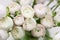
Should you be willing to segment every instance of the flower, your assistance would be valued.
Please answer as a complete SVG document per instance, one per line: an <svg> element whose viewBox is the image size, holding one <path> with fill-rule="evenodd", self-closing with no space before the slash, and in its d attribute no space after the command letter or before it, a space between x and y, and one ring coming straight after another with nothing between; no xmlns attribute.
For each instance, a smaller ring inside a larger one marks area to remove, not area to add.
<svg viewBox="0 0 60 40"><path fill-rule="evenodd" d="M21 15L17 16L14 18L14 23L17 25L22 25L24 22L24 17Z"/></svg>
<svg viewBox="0 0 60 40"><path fill-rule="evenodd" d="M23 25L23 29L29 31L33 30L36 26L36 22L34 18L27 18L24 23Z"/></svg>
<svg viewBox="0 0 60 40"><path fill-rule="evenodd" d="M8 6L11 14L15 14L15 12L20 10L20 5L15 2L11 2Z"/></svg>
<svg viewBox="0 0 60 40"><path fill-rule="evenodd" d="M36 28L32 30L32 35L35 37L40 37L45 36L45 27L43 25L39 24L38 23Z"/></svg>
<svg viewBox="0 0 60 40"><path fill-rule="evenodd" d="M9 17L5 17L4 19L0 20L0 29L3 29L9 31L7 30L12 30L13 24L13 20Z"/></svg>
<svg viewBox="0 0 60 40"><path fill-rule="evenodd" d="M22 6L21 11L22 15L26 18L32 18L34 15L34 11L32 7L28 5L24 6Z"/></svg>
<svg viewBox="0 0 60 40"><path fill-rule="evenodd" d="M23 29L21 28L23 27L18 26L14 26L14 28L11 32L14 39L20 39L24 37L25 35L25 33Z"/></svg>
<svg viewBox="0 0 60 40"><path fill-rule="evenodd" d="M50 28L54 26L55 26L52 16L48 15L46 15L44 19L41 20L41 24L45 26L46 28Z"/></svg>
<svg viewBox="0 0 60 40"><path fill-rule="evenodd" d="M60 31L60 27L54 27L50 29L48 29L50 36L50 37L54 38Z"/></svg>
<svg viewBox="0 0 60 40"><path fill-rule="evenodd" d="M40 18L43 18L46 14L46 7L42 4L41 3L34 6L35 15Z"/></svg>

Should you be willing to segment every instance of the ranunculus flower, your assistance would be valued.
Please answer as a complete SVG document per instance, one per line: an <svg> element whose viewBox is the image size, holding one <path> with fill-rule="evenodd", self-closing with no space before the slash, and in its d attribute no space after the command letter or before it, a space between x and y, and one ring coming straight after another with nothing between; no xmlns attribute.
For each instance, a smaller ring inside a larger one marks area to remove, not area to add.
<svg viewBox="0 0 60 40"><path fill-rule="evenodd" d="M50 28L54 26L55 26L52 16L48 15L46 15L45 18L44 17L41 21L41 24L45 26L46 28Z"/></svg>
<svg viewBox="0 0 60 40"><path fill-rule="evenodd" d="M14 23L17 25L22 25L24 22L24 17L21 15L17 16L14 18Z"/></svg>
<svg viewBox="0 0 60 40"><path fill-rule="evenodd" d="M19 4L15 2L11 2L8 6L11 14L15 14L15 12L20 10L20 5Z"/></svg>
<svg viewBox="0 0 60 40"><path fill-rule="evenodd" d="M23 25L23 29L29 31L33 30L36 26L36 22L34 18L27 18L24 23Z"/></svg>
<svg viewBox="0 0 60 40"><path fill-rule="evenodd" d="M35 37L40 37L45 36L45 27L43 25L39 24L37 24L36 28L32 30L32 35Z"/></svg>
<svg viewBox="0 0 60 40"><path fill-rule="evenodd" d="M35 5L34 7L35 15L40 18L41 18L45 17L46 13L46 6L44 6L44 5L40 3L40 4Z"/></svg>
<svg viewBox="0 0 60 40"><path fill-rule="evenodd" d="M12 35L14 38L14 39L18 40L19 38L19 40L25 36L25 33L23 29L21 28L23 27L18 26L14 26L13 30L11 31Z"/></svg>
<svg viewBox="0 0 60 40"><path fill-rule="evenodd" d="M3 29L8 31L9 29L9 31L12 30L13 24L13 20L9 17L5 17L4 19L0 20L0 29Z"/></svg>
<svg viewBox="0 0 60 40"><path fill-rule="evenodd" d="M32 18L34 15L34 11L32 7L28 5L24 6L22 6L21 11L22 15L26 18Z"/></svg>

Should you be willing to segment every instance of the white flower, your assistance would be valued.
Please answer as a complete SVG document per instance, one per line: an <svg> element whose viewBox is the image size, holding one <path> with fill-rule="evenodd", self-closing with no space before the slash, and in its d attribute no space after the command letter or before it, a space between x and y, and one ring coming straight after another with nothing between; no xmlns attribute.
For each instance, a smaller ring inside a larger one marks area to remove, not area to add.
<svg viewBox="0 0 60 40"><path fill-rule="evenodd" d="M54 27L50 29L48 29L48 30L51 37L54 38L60 31L60 27Z"/></svg>
<svg viewBox="0 0 60 40"><path fill-rule="evenodd" d="M28 5L32 6L34 1L35 0L21 0L19 1L20 5L24 6L25 4L25 6Z"/></svg>
<svg viewBox="0 0 60 40"><path fill-rule="evenodd" d="M9 38L8 36L7 40L14 40L13 36L12 35L10 31L9 33Z"/></svg>
<svg viewBox="0 0 60 40"><path fill-rule="evenodd" d="M40 18L43 18L46 14L46 7L42 4L38 4L34 6L35 15Z"/></svg>
<svg viewBox="0 0 60 40"><path fill-rule="evenodd" d="M60 32L58 33L57 33L55 37L54 36L53 40L60 40Z"/></svg>
<svg viewBox="0 0 60 40"><path fill-rule="evenodd" d="M24 17L21 15L17 16L14 18L14 23L17 25L22 25L24 22Z"/></svg>
<svg viewBox="0 0 60 40"><path fill-rule="evenodd" d="M45 36L45 27L43 25L39 24L38 23L36 28L32 30L32 35L35 37L40 37Z"/></svg>
<svg viewBox="0 0 60 40"><path fill-rule="evenodd" d="M44 19L41 20L41 24L45 26L47 28L49 28L55 26L54 23L52 16L48 15L46 15Z"/></svg>
<svg viewBox="0 0 60 40"><path fill-rule="evenodd" d="M31 18L27 18L24 23L23 25L23 29L29 31L30 31L36 27L36 23L35 19Z"/></svg>
<svg viewBox="0 0 60 40"><path fill-rule="evenodd" d="M1 20L0 21L0 29L2 29L7 30L7 31L12 29L13 25L13 22L11 18L9 17L7 17Z"/></svg>
<svg viewBox="0 0 60 40"><path fill-rule="evenodd" d="M15 38L13 39L20 39L24 37L25 36L25 32L24 31L22 28L23 27L17 26L15 26L11 33L13 34L11 35Z"/></svg>
<svg viewBox="0 0 60 40"><path fill-rule="evenodd" d="M8 36L8 35L7 31L3 30L0 30L0 40L7 40Z"/></svg>
<svg viewBox="0 0 60 40"><path fill-rule="evenodd" d="M34 15L34 11L32 7L28 5L24 6L22 6L21 11L22 15L26 18L32 18Z"/></svg>
<svg viewBox="0 0 60 40"><path fill-rule="evenodd" d="M55 22L60 22L60 13L57 13L55 17L54 18Z"/></svg>
<svg viewBox="0 0 60 40"><path fill-rule="evenodd" d="M15 12L20 10L20 5L15 2L11 2L8 6L11 13L12 14L16 13Z"/></svg>
<svg viewBox="0 0 60 40"><path fill-rule="evenodd" d="M5 6L0 4L0 19L4 18L6 15L6 7Z"/></svg>

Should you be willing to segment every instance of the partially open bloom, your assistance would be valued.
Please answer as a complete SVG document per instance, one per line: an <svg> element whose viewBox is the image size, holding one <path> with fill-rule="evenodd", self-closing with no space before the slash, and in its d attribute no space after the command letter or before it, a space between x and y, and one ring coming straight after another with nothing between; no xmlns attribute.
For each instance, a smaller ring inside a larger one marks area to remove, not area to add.
<svg viewBox="0 0 60 40"><path fill-rule="evenodd" d="M0 40L7 40L8 36L8 32L4 30L0 30Z"/></svg>
<svg viewBox="0 0 60 40"><path fill-rule="evenodd" d="M5 17L4 19L0 20L0 29L3 29L9 31L7 30L12 30L13 24L13 20L9 17Z"/></svg>
<svg viewBox="0 0 60 40"><path fill-rule="evenodd" d="M24 6L28 5L32 6L34 1L35 0L20 0L19 4L20 2L20 5Z"/></svg>
<svg viewBox="0 0 60 40"><path fill-rule="evenodd" d="M43 25L39 24L38 23L36 28L32 30L32 35L35 37L40 37L45 36L45 27Z"/></svg>
<svg viewBox="0 0 60 40"><path fill-rule="evenodd" d="M46 14L46 7L42 4L38 4L34 6L35 15L40 18L43 18Z"/></svg>
<svg viewBox="0 0 60 40"><path fill-rule="evenodd" d="M21 15L17 16L14 18L14 23L17 25L22 25L24 22L24 17Z"/></svg>
<svg viewBox="0 0 60 40"><path fill-rule="evenodd" d="M32 7L28 5L24 6L22 6L21 11L22 15L26 18L32 18L34 15L34 11Z"/></svg>
<svg viewBox="0 0 60 40"><path fill-rule="evenodd" d="M54 23L52 16L48 15L46 15L44 19L41 20L41 24L45 26L47 28L49 28L55 26Z"/></svg>
<svg viewBox="0 0 60 40"><path fill-rule="evenodd" d="M23 29L21 29L23 28L19 26L15 26L13 30L11 31L12 35L14 38L15 39L20 39L24 37L25 35L25 33Z"/></svg>
<svg viewBox="0 0 60 40"><path fill-rule="evenodd" d="M20 10L20 5L15 2L11 2L8 6L11 14L15 14L15 12Z"/></svg>
<svg viewBox="0 0 60 40"><path fill-rule="evenodd" d="M23 29L29 31L33 30L36 26L36 22L34 18L27 18L24 23L23 25Z"/></svg>
<svg viewBox="0 0 60 40"><path fill-rule="evenodd" d="M6 7L5 6L0 4L0 19L4 18L6 15Z"/></svg>
<svg viewBox="0 0 60 40"><path fill-rule="evenodd" d="M7 40L14 40L13 36L12 35L10 31L9 33L9 38L8 36Z"/></svg>

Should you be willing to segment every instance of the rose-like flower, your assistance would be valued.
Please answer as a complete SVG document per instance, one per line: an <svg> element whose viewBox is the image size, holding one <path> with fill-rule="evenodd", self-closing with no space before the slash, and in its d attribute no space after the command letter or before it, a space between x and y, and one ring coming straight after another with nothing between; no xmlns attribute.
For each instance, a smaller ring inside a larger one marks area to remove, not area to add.
<svg viewBox="0 0 60 40"><path fill-rule="evenodd" d="M4 19L0 20L0 29L3 29L8 31L9 29L9 31L12 30L13 24L13 20L9 17L5 17Z"/></svg>
<svg viewBox="0 0 60 40"><path fill-rule="evenodd" d="M17 16L14 18L14 23L17 25L22 25L24 22L24 17L21 15Z"/></svg>
<svg viewBox="0 0 60 40"><path fill-rule="evenodd" d="M20 5L25 6L23 5L28 5L32 6L34 1L35 0L21 0L19 1Z"/></svg>
<svg viewBox="0 0 60 40"><path fill-rule="evenodd" d="M27 18L24 23L23 25L23 29L29 31L33 30L36 26L36 22L34 18Z"/></svg>
<svg viewBox="0 0 60 40"><path fill-rule="evenodd" d="M50 29L48 29L50 36L50 37L54 38L60 31L60 27L54 27Z"/></svg>
<svg viewBox="0 0 60 40"><path fill-rule="evenodd" d="M32 35L35 37L40 37L45 36L45 27L43 25L39 24L38 23L36 28L32 30Z"/></svg>
<svg viewBox="0 0 60 40"><path fill-rule="evenodd" d="M4 18L6 15L6 7L5 6L0 4L0 19Z"/></svg>
<svg viewBox="0 0 60 40"><path fill-rule="evenodd" d="M34 6L35 15L40 18L43 18L46 14L46 7L42 4L38 4Z"/></svg>
<svg viewBox="0 0 60 40"><path fill-rule="evenodd" d="M20 5L15 2L11 2L8 6L11 14L15 14L15 12L20 10Z"/></svg>
<svg viewBox="0 0 60 40"><path fill-rule="evenodd" d="M0 40L7 40L8 36L8 32L4 30L0 30Z"/></svg>
<svg viewBox="0 0 60 40"><path fill-rule="evenodd" d="M7 40L14 40L13 36L12 35L10 31L9 33L9 38L8 36Z"/></svg>
<svg viewBox="0 0 60 40"><path fill-rule="evenodd" d="M21 29L23 28L19 26L15 26L11 32L14 39L20 39L24 37L25 35L25 33L23 29Z"/></svg>
<svg viewBox="0 0 60 40"><path fill-rule="evenodd" d="M28 5L24 6L22 6L21 11L22 15L26 18L32 18L34 15L34 11L32 7Z"/></svg>
<svg viewBox="0 0 60 40"><path fill-rule="evenodd" d="M50 28L54 26L55 26L54 23L52 16L48 15L46 15L44 19L41 20L41 24L45 26L46 28Z"/></svg>

